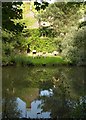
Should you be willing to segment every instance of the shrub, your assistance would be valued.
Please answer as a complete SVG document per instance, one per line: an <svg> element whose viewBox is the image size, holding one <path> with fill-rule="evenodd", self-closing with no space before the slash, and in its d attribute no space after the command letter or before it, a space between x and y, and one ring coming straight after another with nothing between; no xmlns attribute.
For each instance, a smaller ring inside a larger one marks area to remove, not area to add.
<svg viewBox="0 0 86 120"><path fill-rule="evenodd" d="M85 41L86 37L86 33L85 35L86 29L86 27L84 27L80 28L80 29L76 31L75 29L72 29L72 31L70 31L66 37L64 39L62 45L62 50L63 48L62 52L62 56L66 58L65 59L71 62L77 64L81 64L79 65L84 64L86 64L85 60L86 62L86 50L85 52L86 46L86 39Z"/></svg>

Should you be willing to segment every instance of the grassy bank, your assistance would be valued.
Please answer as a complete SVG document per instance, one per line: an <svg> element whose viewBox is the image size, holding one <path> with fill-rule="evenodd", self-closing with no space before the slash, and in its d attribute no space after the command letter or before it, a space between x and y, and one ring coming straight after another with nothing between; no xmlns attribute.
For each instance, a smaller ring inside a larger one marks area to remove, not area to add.
<svg viewBox="0 0 86 120"><path fill-rule="evenodd" d="M39 57L35 56L36 57L33 56L19 55L16 56L4 57L2 61L2 65L4 66L11 65L20 65L24 66L29 65L27 66L31 65L29 66L33 65L31 66L36 65L45 65L43 66L50 65L60 65L67 64L67 62L60 56L46 57L42 57L44 56Z"/></svg>

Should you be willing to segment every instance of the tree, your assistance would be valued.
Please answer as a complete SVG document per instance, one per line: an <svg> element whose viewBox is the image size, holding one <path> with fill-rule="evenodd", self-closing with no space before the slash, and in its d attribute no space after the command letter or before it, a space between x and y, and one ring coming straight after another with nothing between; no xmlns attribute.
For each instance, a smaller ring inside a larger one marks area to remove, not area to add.
<svg viewBox="0 0 86 120"><path fill-rule="evenodd" d="M41 2L43 3L40 3L36 1L37 2L34 2L35 9L38 11L42 9L45 10L46 8L47 6L48 8L49 3L44 1Z"/></svg>
<svg viewBox="0 0 86 120"><path fill-rule="evenodd" d="M62 54L65 58L67 60L73 63L81 65L86 64L85 60L86 62L86 50L85 52L86 46L86 39L85 41L86 37L86 33L85 35L86 30L86 26L83 27L78 30L79 31L73 30L69 32L71 33L67 35L64 39L62 45L63 47Z"/></svg>
<svg viewBox="0 0 86 120"><path fill-rule="evenodd" d="M41 2L43 3L40 3L36 1L34 2L35 10L39 11L38 12L38 15L36 16L38 20L39 26L40 28L41 24L40 26L41 22L41 15L40 17L41 10L45 10L46 8L47 6L48 8L49 3L44 1Z"/></svg>
<svg viewBox="0 0 86 120"><path fill-rule="evenodd" d="M16 98L6 97L4 97L3 102L3 111L2 118L4 119L8 119L19 118L21 115L21 111L19 110L18 109Z"/></svg>
<svg viewBox="0 0 86 120"><path fill-rule="evenodd" d="M2 41L3 45L2 43L3 48L2 52L3 56L9 56L15 53L21 53L26 51L27 47L27 42L25 37L21 34L24 27L24 24L22 24L18 21L20 21L21 18L22 20L22 4L24 3L20 2L3 2L2 5Z"/></svg>
<svg viewBox="0 0 86 120"><path fill-rule="evenodd" d="M73 2L66 2L68 3L64 2L56 2L54 3L49 5L43 13L41 14L42 20L50 22L52 27L60 34L60 33L64 33L64 34L69 31L70 27L75 25L76 24L77 26L76 22L77 24L80 17L81 19L82 13L81 11L80 13L80 9L84 10L83 9L83 5L84 6L83 2L81 3L77 2L79 3Z"/></svg>
<svg viewBox="0 0 86 120"><path fill-rule="evenodd" d="M25 26L20 23L19 22L15 23L14 20L16 19L17 20L22 19L22 12L21 5L24 3L20 2L3 2L2 5L2 27L5 31L6 30L12 31L18 33L16 32L21 32L23 29L24 27Z"/></svg>
<svg viewBox="0 0 86 120"><path fill-rule="evenodd" d="M60 36L61 42L60 42L61 47L60 47L62 52L62 56L66 58L65 59L73 63L77 64L81 64L85 63L86 57L85 49L86 44L85 39L86 36L84 34L86 30L86 27L83 27L85 26L85 22L84 21L84 25L83 24L82 26L83 22L79 28L82 27L82 28L78 30L79 23L79 19L81 19L83 15L84 16L85 12L84 14L84 10L86 7L86 3L80 2L56 2L54 3L49 5L43 13L41 14L42 20L50 22L51 25L53 29L57 32L57 36L59 36L58 39Z"/></svg>

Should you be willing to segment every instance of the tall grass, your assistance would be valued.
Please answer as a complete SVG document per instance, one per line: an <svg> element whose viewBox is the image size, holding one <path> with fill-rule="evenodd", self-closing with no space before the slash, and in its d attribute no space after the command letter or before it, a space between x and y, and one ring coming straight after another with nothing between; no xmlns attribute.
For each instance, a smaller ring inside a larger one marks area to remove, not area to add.
<svg viewBox="0 0 86 120"><path fill-rule="evenodd" d="M14 56L10 56L9 59L4 58L6 59L1 61L3 61L3 65L7 64L10 65L24 65L22 66L26 65L24 66L28 65L32 65L30 66L37 65L52 65L56 64L54 65L59 64L66 64L65 60L62 60L64 59L60 56L57 56L53 57L55 56L51 57L46 57L40 56L42 57L32 56L21 55L18 55Z"/></svg>

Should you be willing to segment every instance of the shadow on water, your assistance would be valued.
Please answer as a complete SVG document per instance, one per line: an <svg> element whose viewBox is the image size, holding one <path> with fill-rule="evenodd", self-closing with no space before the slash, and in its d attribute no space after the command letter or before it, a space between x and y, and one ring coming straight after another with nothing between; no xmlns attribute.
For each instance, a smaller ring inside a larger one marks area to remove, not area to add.
<svg viewBox="0 0 86 120"><path fill-rule="evenodd" d="M45 118L49 119L72 118L76 118L85 119L86 117L86 92L85 87L86 83L85 80L85 76L86 68L84 67L40 67L29 67L31 68L25 67L7 67L3 68L3 76L2 74L3 80L3 99L2 104L3 102L2 111L2 115L3 119L7 118L18 118L39 119L45 119Z"/></svg>

